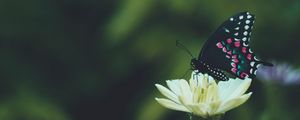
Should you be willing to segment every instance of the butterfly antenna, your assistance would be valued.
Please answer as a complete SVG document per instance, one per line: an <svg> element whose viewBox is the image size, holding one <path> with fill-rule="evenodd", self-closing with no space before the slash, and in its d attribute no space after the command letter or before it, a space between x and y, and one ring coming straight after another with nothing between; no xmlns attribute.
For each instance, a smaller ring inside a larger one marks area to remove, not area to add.
<svg viewBox="0 0 300 120"><path fill-rule="evenodd" d="M184 50L193 58L194 58L194 57L190 51L178 40L176 42L176 46Z"/></svg>

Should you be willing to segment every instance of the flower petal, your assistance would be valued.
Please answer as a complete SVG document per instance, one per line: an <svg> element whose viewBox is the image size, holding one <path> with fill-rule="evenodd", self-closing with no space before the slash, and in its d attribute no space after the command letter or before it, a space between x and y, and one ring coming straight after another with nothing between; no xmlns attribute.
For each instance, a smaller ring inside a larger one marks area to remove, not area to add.
<svg viewBox="0 0 300 120"><path fill-rule="evenodd" d="M192 104L192 93L189 85L186 80L180 80L180 84L181 94L184 98L186 101L185 102L190 104L191 102Z"/></svg>
<svg viewBox="0 0 300 120"><path fill-rule="evenodd" d="M242 82L235 90L231 95L229 98L229 99L233 99L242 95L246 92L250 85L252 80L249 78L244 79L246 80L242 80Z"/></svg>
<svg viewBox="0 0 300 120"><path fill-rule="evenodd" d="M187 105L192 104L194 103L188 102L188 100L183 96L178 96L179 100L183 106L189 110L190 111L194 111Z"/></svg>
<svg viewBox="0 0 300 120"><path fill-rule="evenodd" d="M235 81L234 79L230 79L227 81L219 81L218 84L220 96L221 100L224 100L228 98L229 95L230 97L230 95L235 89L236 88L230 86L234 86L235 84L239 84L241 82L239 81Z"/></svg>
<svg viewBox="0 0 300 120"><path fill-rule="evenodd" d="M168 80L166 81L167 85L170 89L170 90L176 94L177 96L180 95L181 95L180 87L179 83L179 79L175 79L177 80Z"/></svg>
<svg viewBox="0 0 300 120"><path fill-rule="evenodd" d="M222 101L225 101L241 95L247 90L251 83L251 79L247 78L244 80L238 79L238 78L236 79L230 79L227 81L220 81L218 84L220 97Z"/></svg>
<svg viewBox="0 0 300 120"><path fill-rule="evenodd" d="M207 118L208 116L208 114L206 110L209 109L209 106L205 105L207 104L200 103L198 104L192 104L187 106L191 109L192 109L194 115L200 116L204 118Z"/></svg>
<svg viewBox="0 0 300 120"><path fill-rule="evenodd" d="M248 100L252 93L252 92L249 93L244 95L240 97L239 98L231 99L224 103L222 103L217 112L217 114L223 114L227 111L236 107L237 107L242 104Z"/></svg>
<svg viewBox="0 0 300 120"><path fill-rule="evenodd" d="M215 81L213 79L210 84L209 82L209 85L207 89L207 93L206 102L209 102L220 101L218 87Z"/></svg>
<svg viewBox="0 0 300 120"><path fill-rule="evenodd" d="M214 81L215 81L214 78L208 75L208 83L210 83Z"/></svg>
<svg viewBox="0 0 300 120"><path fill-rule="evenodd" d="M219 114L217 112L221 104L221 101L217 101L209 103L210 111L208 112L210 116L217 114Z"/></svg>
<svg viewBox="0 0 300 120"><path fill-rule="evenodd" d="M208 82L209 79L209 75L207 74L203 74L201 79L198 81L201 81L201 85L200 83L201 87L202 87L206 88L208 85L209 80Z"/></svg>
<svg viewBox="0 0 300 120"><path fill-rule="evenodd" d="M197 80L191 79L194 77L192 76L189 81L189 83L192 93L193 91L193 94L196 89L197 84Z"/></svg>
<svg viewBox="0 0 300 120"><path fill-rule="evenodd" d="M160 92L165 96L173 101L177 103L180 103L177 96L171 91L163 86L159 84L155 84L155 85Z"/></svg>
<svg viewBox="0 0 300 120"><path fill-rule="evenodd" d="M200 97L201 97L203 93L201 93L201 88L200 87L196 87L193 92L193 102L198 103L200 101Z"/></svg>
<svg viewBox="0 0 300 120"><path fill-rule="evenodd" d="M174 102L170 100L162 98L155 98L158 103L167 108L179 111L188 112L190 112L188 109L183 106L179 104L177 104Z"/></svg>

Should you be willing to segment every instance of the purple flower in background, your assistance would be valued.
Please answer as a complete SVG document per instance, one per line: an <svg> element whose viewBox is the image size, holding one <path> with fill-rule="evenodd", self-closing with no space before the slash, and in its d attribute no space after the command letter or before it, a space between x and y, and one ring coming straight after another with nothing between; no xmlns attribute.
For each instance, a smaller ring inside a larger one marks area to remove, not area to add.
<svg viewBox="0 0 300 120"><path fill-rule="evenodd" d="M269 67L263 66L259 67L258 71L257 72L257 77L260 79L271 81L272 79L274 82L278 82L287 85L296 84L300 84L300 69L294 69L292 66L292 65L285 63L278 63L274 62L273 61L274 65L273 67Z"/></svg>

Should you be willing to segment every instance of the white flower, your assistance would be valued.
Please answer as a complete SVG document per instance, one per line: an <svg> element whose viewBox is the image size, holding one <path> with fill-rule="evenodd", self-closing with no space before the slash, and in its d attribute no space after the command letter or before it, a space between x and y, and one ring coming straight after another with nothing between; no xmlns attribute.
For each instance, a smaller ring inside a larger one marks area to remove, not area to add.
<svg viewBox="0 0 300 120"><path fill-rule="evenodd" d="M161 93L169 99L161 98L155 98L161 105L170 109L187 112L203 118L207 118L213 116L224 114L227 111L239 106L245 102L251 96L252 92L244 94L249 87L251 83L251 79L247 78L245 80L237 79L230 79L227 81L221 81L217 83L213 78L205 74L197 73L193 72L189 83L185 80L181 79L171 80L166 80L169 89L161 85L157 84L155 85Z"/></svg>

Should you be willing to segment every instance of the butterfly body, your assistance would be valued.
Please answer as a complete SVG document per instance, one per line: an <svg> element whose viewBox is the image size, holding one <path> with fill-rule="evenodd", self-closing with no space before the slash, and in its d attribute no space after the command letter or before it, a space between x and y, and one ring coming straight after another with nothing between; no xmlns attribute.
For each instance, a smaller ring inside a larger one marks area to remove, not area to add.
<svg viewBox="0 0 300 120"><path fill-rule="evenodd" d="M236 77L243 79L247 77L253 78L255 77L257 68L261 65L272 65L272 64L258 60L251 50L249 45L250 41L250 36L252 31L254 20L254 15L252 15L248 12L242 12L233 16L223 23L207 41L204 45L197 59L195 58L191 60L191 64L193 69L203 73L206 73L217 79L222 80L228 80L228 78L223 71L225 71L231 74Z"/></svg>
<svg viewBox="0 0 300 120"><path fill-rule="evenodd" d="M196 70L198 70L198 72L210 74L213 77L219 80L227 80L229 79L224 73L222 70L212 65L208 64L203 61L200 61L194 58L194 59L191 60L191 64L193 69Z"/></svg>

